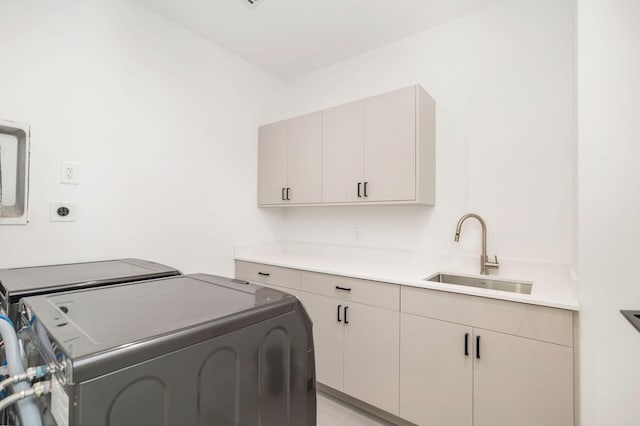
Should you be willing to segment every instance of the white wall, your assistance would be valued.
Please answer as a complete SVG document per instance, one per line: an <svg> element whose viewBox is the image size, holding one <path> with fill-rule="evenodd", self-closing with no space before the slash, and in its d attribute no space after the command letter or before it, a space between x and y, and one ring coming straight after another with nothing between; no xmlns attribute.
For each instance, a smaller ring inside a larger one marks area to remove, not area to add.
<svg viewBox="0 0 640 426"><path fill-rule="evenodd" d="M504 257L572 263L575 241L574 148L574 0L506 0L478 12L309 75L287 85L145 9L124 0L0 2L0 118L30 123L32 131L30 225L0 227L0 267L135 256L172 264L185 270L232 274L232 245L278 239L376 247L475 253L480 249L468 234L460 248L451 241L458 216L474 210L488 219L490 250ZM640 416L640 336L619 313L620 308L640 308L640 290L635 265L640 255L639 139L640 3L634 0L579 0L579 236L581 317L581 425L636 425ZM356 207L255 209L257 125L382 92L418 82L438 101L438 201L436 207ZM51 200L70 200L81 204L77 223L49 223L48 211ZM59 185L60 162L80 161L81 185Z"/></svg>
<svg viewBox="0 0 640 426"><path fill-rule="evenodd" d="M570 264L572 255L574 60L574 0L510 0L497 3L483 10L298 79L289 84L288 117L416 83L420 83L437 101L438 195L436 207L371 207L289 208L286 214L286 240L475 254L479 253L478 226L466 224L461 246L453 243L455 224L462 214L471 211L481 214L488 222L489 251L505 257ZM355 238L354 228L359 228L359 240Z"/></svg>
<svg viewBox="0 0 640 426"><path fill-rule="evenodd" d="M638 261L640 257L640 123L640 26L640 3L636 0L578 0L579 51L579 250L581 321L580 325L582 426L602 425L633 426L640 424L640 335L619 313L620 309L640 309L640 281L638 277Z"/></svg>
<svg viewBox="0 0 640 426"><path fill-rule="evenodd" d="M257 151L257 128L260 123L276 119L282 98L283 85L279 80L134 3L122 0L40 0L27 2L0 2L0 118L31 124L32 146L29 225L0 227L0 267L133 256L164 262L189 271L233 274L232 252L234 243L270 241L281 237L282 211L256 209ZM64 200L79 202L79 220L75 223L49 223L49 201ZM81 185L71 186L58 184L61 161L79 161Z"/></svg>

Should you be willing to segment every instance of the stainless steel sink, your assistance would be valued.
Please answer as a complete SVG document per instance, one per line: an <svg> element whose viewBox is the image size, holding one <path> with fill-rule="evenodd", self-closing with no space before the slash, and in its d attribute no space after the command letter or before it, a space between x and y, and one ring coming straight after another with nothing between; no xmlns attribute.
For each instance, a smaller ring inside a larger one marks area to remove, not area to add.
<svg viewBox="0 0 640 426"><path fill-rule="evenodd" d="M497 280L486 278L478 278L446 274L436 274L423 280L465 286L488 289L524 294L531 294L533 284L529 282L521 282Z"/></svg>

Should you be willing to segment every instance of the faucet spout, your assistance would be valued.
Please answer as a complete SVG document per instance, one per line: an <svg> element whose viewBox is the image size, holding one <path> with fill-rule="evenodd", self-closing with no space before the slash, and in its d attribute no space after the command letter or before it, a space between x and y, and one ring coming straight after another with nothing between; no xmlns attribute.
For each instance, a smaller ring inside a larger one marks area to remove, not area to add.
<svg viewBox="0 0 640 426"><path fill-rule="evenodd" d="M482 229L482 252L480 261L481 263L481 269L480 273L484 275L488 275L488 268L498 268L499 264L496 257L494 262L489 262L488 259L486 245L486 222L478 214L470 213L466 214L460 218L457 224L456 231L454 238L454 242L459 242L462 226L465 221L470 218L478 219Z"/></svg>

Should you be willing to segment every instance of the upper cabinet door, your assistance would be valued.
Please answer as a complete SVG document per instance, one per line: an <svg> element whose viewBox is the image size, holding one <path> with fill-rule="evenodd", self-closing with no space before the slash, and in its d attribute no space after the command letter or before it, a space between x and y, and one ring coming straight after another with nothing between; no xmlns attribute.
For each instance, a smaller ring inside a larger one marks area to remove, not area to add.
<svg viewBox="0 0 640 426"><path fill-rule="evenodd" d="M358 202L363 200L362 192L363 176L364 109L364 101L357 101L323 111L322 176L322 201L326 203ZM358 187L360 183L360 198L358 194Z"/></svg>
<svg viewBox="0 0 640 426"><path fill-rule="evenodd" d="M435 133L435 102L419 85L406 88L261 127L260 136L259 206L284 206L356 204L414 204L434 205L436 184Z"/></svg>
<svg viewBox="0 0 640 426"><path fill-rule="evenodd" d="M287 130L286 122L278 122L260 127L259 131L258 176L258 205L265 205L284 204L284 191L287 186Z"/></svg>
<svg viewBox="0 0 640 426"><path fill-rule="evenodd" d="M370 98L364 100L364 178L367 188L367 196L364 201L407 201L416 200L416 85Z"/></svg>
<svg viewBox="0 0 640 426"><path fill-rule="evenodd" d="M321 199L322 149L322 112L316 112L287 120L287 151L288 163L287 167L288 173L287 188L289 188L288 195L288 204L320 203Z"/></svg>

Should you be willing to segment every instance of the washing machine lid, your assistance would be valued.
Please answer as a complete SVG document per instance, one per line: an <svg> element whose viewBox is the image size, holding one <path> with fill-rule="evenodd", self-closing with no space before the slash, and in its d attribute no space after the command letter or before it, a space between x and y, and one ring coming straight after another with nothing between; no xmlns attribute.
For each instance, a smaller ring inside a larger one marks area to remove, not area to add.
<svg viewBox="0 0 640 426"><path fill-rule="evenodd" d="M109 358L118 359L117 366L128 365L201 341L205 340L292 310L293 296L279 291L212 275L194 274L149 281L31 297L22 300L30 322L40 321L64 358L71 360L75 368L88 363L109 363Z"/></svg>
<svg viewBox="0 0 640 426"><path fill-rule="evenodd" d="M102 261L18 268L0 269L0 291L5 303L16 303L20 298L40 294L112 284L171 276L180 275L180 271L172 267L140 259L119 259Z"/></svg>

